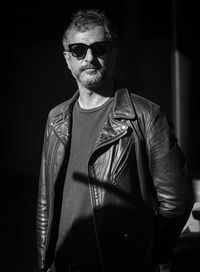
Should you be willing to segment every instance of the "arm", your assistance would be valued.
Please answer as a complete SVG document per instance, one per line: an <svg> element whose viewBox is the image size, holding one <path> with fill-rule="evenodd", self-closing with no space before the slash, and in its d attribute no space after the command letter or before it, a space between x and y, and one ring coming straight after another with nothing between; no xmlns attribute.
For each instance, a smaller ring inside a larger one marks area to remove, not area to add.
<svg viewBox="0 0 200 272"><path fill-rule="evenodd" d="M148 126L146 138L147 140L147 146L150 162L150 168L157 194L159 209L157 217L156 246L156 257L158 258L158 262L166 262L162 257L167 257L177 240L190 214L193 204L193 196L192 183L189 176L184 156L179 146L178 146L173 127L168 120L164 112L162 112L159 107Z"/></svg>
<svg viewBox="0 0 200 272"><path fill-rule="evenodd" d="M41 163L40 174L38 192L37 212L36 219L37 244L38 254L38 263L40 271L44 271L45 261L45 247L47 230L48 220L48 209L47 196L46 189L47 191L46 184L46 148L48 137L48 127L46 126L44 138L42 154Z"/></svg>

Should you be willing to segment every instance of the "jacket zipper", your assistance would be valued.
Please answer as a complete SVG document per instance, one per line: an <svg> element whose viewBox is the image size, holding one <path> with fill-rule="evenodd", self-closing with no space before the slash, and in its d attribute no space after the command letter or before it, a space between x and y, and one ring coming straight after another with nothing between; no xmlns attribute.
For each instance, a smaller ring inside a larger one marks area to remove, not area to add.
<svg viewBox="0 0 200 272"><path fill-rule="evenodd" d="M128 143L126 147L120 157L117 164L114 169L113 172L114 173L112 182L113 184L113 185L117 186L116 180L117 178L123 170L124 168L125 163L126 165L126 160L123 161L125 162L123 162L121 167L118 173L116 173L116 169L117 169L125 153L130 145L132 141L132 138L131 138Z"/></svg>
<svg viewBox="0 0 200 272"><path fill-rule="evenodd" d="M90 197L92 209L92 214L94 229L98 252L101 266L102 270L102 272L104 272L105 271L104 266L103 258L101 248L98 234L97 225L94 212L94 206L98 206L93 204L95 203L94 202L98 201L97 199L98 195L97 197L97 192L94 191L96 191L95 188L92 188L92 185L90 181L90 177L88 178L89 186ZM89 170L88 168L88 172L89 174ZM94 198L95 200L92 199ZM99 207L99 202L98 205Z"/></svg>
<svg viewBox="0 0 200 272"><path fill-rule="evenodd" d="M89 162L92 156L96 151L96 150L101 148L109 144L114 142L119 139L127 133L127 128L125 131L113 139L113 138L105 143L95 148L92 152L89 158L88 163L88 173L89 177L88 180L89 184L89 188L91 203L93 216L93 220L95 236L97 244L97 247L99 255L102 271L103 272L105 271L104 267L104 263L101 249L98 232L96 218L95 220L94 208L96 207L98 208L100 204L99 205L98 193L96 189L96 185L91 184L90 179L90 169Z"/></svg>

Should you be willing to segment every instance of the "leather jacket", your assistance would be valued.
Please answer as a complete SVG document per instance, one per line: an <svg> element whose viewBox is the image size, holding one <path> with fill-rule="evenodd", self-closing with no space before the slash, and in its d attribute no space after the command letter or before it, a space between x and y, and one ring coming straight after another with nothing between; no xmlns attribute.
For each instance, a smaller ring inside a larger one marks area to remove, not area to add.
<svg viewBox="0 0 200 272"><path fill-rule="evenodd" d="M94 210L99 211L111 209L111 215L115 209L119 209L121 213L117 217L121 223L120 228L111 229L111 233L115 232L115 239L119 229L123 238L131 237L132 222L129 220L132 213L137 220L139 228L145 234L154 229L154 246L157 250L156 256L158 259L158 253L171 249L181 232L193 205L193 198L191 181L187 173L187 169L184 157L177 143L173 128L166 115L158 105L146 99L129 92L125 89L120 89L115 92L113 107L97 139L92 152L88 161L88 177L83 177L77 172L77 179L88 179L89 183L91 201ZM55 107L49 114L45 132L42 156L38 196L37 217L37 236L39 259L39 267L45 271L50 267L54 260L54 250L48 256L48 251L52 248L53 224L56 209L55 204L57 184L63 180L62 175L65 176L66 164L68 159L71 133L72 113L73 106L78 97L78 91L71 99ZM110 217L100 211L99 218L95 218L96 229L101 249L101 239L105 230L101 222ZM94 213L94 217L98 217L98 213Z"/></svg>

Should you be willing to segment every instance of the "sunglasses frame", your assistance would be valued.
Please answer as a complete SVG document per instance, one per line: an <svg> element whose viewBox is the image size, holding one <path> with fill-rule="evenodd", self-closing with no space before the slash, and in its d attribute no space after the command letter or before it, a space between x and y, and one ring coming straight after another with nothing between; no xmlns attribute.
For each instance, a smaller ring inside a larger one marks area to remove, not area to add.
<svg viewBox="0 0 200 272"><path fill-rule="evenodd" d="M95 57L102 57L106 55L109 51L110 50L112 49L112 45L111 42L107 41L98 41L100 42L95 42L89 45L88 45L84 43L78 43L68 44L68 52L70 52L71 53L73 57L77 58L78 60L83 59L84 59L87 53L88 49L91 49L92 53ZM107 49L106 53L102 55L101 54L97 54L95 51L95 50L94 46L100 44L106 45ZM77 55L73 50L73 46L77 46L79 45L83 46L84 49L85 47L85 51L83 55L79 57Z"/></svg>

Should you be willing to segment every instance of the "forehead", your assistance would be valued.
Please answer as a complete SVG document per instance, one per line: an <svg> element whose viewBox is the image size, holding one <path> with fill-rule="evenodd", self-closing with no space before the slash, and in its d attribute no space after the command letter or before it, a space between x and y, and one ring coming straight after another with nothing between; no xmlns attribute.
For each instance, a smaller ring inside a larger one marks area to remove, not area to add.
<svg viewBox="0 0 200 272"><path fill-rule="evenodd" d="M69 42L72 43L81 43L90 44L99 41L105 41L106 39L106 34L104 29L105 28L101 26L97 26L84 32L80 32L76 30L72 30L70 33L69 38Z"/></svg>

